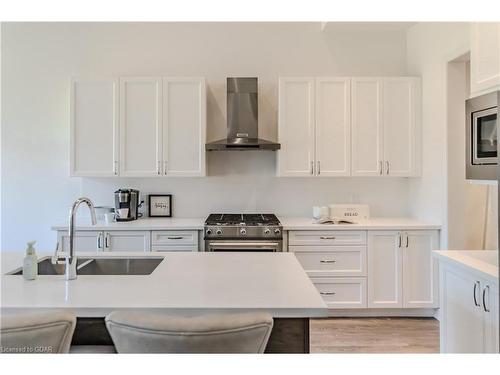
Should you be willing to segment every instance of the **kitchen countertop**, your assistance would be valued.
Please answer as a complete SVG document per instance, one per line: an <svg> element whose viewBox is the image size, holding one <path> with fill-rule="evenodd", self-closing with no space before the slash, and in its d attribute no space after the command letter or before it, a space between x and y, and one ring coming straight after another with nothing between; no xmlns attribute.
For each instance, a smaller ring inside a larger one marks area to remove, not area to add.
<svg viewBox="0 0 500 375"><path fill-rule="evenodd" d="M318 224L314 223L312 218L288 217L279 217L280 220L283 226L283 230L394 230L405 229L409 230L428 229L440 229L440 224L425 222L409 218L373 218L365 220L359 220L359 222L355 224Z"/></svg>
<svg viewBox="0 0 500 375"><path fill-rule="evenodd" d="M315 224L312 218L302 217L294 217L278 216L283 226L284 230L383 230L394 230L405 229L409 230L428 229L440 229L440 224L425 222L409 218L373 218L366 220L362 220L356 224ZM112 230L203 230L205 218L143 218L129 222L116 222L110 223L98 222L97 226L92 226L88 219L83 219L77 223L76 229L79 230L107 231ZM53 226L51 230L68 230L68 223Z"/></svg>
<svg viewBox="0 0 500 375"><path fill-rule="evenodd" d="M464 269L476 273L478 276L493 282L498 282L498 251L494 250L444 250L440 251L434 251L432 255L441 262L447 263Z"/></svg>
<svg viewBox="0 0 500 375"><path fill-rule="evenodd" d="M116 309L154 309L169 313L192 314L262 310L268 311L275 317L316 317L327 316L327 306L293 254L289 253L212 253L182 252L120 253L108 254L100 257L165 257L151 275L140 276L134 275L79 275L76 280L66 281L63 275L39 276L35 281L25 281L21 275L4 275L22 265L23 252L2 252L1 257L1 304L2 312L14 313L28 309L69 309L81 317L102 317ZM52 255L44 253L40 257Z"/></svg>

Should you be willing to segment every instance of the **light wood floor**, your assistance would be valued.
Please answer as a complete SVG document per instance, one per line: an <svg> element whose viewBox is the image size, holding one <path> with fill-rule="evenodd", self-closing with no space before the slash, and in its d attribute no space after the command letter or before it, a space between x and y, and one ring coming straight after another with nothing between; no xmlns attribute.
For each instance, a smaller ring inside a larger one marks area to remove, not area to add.
<svg viewBox="0 0 500 375"><path fill-rule="evenodd" d="M324 319L311 319L310 328L310 347L311 353L439 353L439 322L432 318L328 318Z"/></svg>

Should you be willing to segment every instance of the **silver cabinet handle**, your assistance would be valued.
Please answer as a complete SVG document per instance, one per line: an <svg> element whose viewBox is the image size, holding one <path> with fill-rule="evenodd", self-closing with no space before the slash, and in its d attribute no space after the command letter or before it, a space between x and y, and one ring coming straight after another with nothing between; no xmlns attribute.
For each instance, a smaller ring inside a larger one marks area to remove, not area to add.
<svg viewBox="0 0 500 375"><path fill-rule="evenodd" d="M158 163L157 170L157 174L160 175L161 173L161 161L156 162Z"/></svg>
<svg viewBox="0 0 500 375"><path fill-rule="evenodd" d="M390 165L389 161L386 161L386 175L389 175L390 171Z"/></svg>
<svg viewBox="0 0 500 375"><path fill-rule="evenodd" d="M310 164L311 166L310 174L313 175L314 175L314 163L312 160Z"/></svg>
<svg viewBox="0 0 500 375"><path fill-rule="evenodd" d="M383 171L383 162L381 161L379 161L379 175L382 175Z"/></svg>
<svg viewBox="0 0 500 375"><path fill-rule="evenodd" d="M320 161L317 161L317 172L319 176L321 172L320 167Z"/></svg>
<svg viewBox="0 0 500 375"><path fill-rule="evenodd" d="M335 239L335 236L320 236L320 239Z"/></svg>
<svg viewBox="0 0 500 375"><path fill-rule="evenodd" d="M167 161L162 162L164 163L164 174L167 175Z"/></svg>
<svg viewBox="0 0 500 375"><path fill-rule="evenodd" d="M489 294L489 285L486 285L483 289L482 298L483 308L485 312L490 312L490 311L486 306L485 298L486 292L487 289L488 291L488 296Z"/></svg>
<svg viewBox="0 0 500 375"><path fill-rule="evenodd" d="M115 160L114 163L114 175L118 175L118 161Z"/></svg>
<svg viewBox="0 0 500 375"><path fill-rule="evenodd" d="M473 298L475 306L479 307L480 305L477 301L476 293L478 284L480 287L480 283L481 282L477 281L474 283Z"/></svg>
<svg viewBox="0 0 500 375"><path fill-rule="evenodd" d="M167 237L169 240L179 240L184 238L181 236L172 236L170 237L171 236Z"/></svg>
<svg viewBox="0 0 500 375"><path fill-rule="evenodd" d="M99 233L97 239L97 248L100 249L102 248L102 233Z"/></svg>
<svg viewBox="0 0 500 375"><path fill-rule="evenodd" d="M336 260L320 260L320 263L336 263Z"/></svg>
<svg viewBox="0 0 500 375"><path fill-rule="evenodd" d="M402 236L400 232L398 235L398 248L401 248L402 244Z"/></svg>
<svg viewBox="0 0 500 375"><path fill-rule="evenodd" d="M405 247L408 248L409 246L409 239L408 234L405 234L406 238L406 243Z"/></svg>
<svg viewBox="0 0 500 375"><path fill-rule="evenodd" d="M335 295L335 292L320 292L321 295Z"/></svg>
<svg viewBox="0 0 500 375"><path fill-rule="evenodd" d="M105 248L109 249L109 233L106 233L105 236Z"/></svg>

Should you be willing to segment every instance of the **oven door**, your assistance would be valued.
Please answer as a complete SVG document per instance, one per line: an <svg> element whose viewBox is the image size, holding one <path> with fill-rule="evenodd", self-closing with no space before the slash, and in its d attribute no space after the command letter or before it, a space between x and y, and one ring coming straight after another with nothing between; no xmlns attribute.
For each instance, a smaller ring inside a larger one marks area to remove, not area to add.
<svg viewBox="0 0 500 375"><path fill-rule="evenodd" d="M205 251L212 252L282 252L282 240L252 240L254 241L246 240L205 240Z"/></svg>
<svg viewBox="0 0 500 375"><path fill-rule="evenodd" d="M497 108L491 108L484 110L472 113L472 151L472 165L493 165L497 164Z"/></svg>

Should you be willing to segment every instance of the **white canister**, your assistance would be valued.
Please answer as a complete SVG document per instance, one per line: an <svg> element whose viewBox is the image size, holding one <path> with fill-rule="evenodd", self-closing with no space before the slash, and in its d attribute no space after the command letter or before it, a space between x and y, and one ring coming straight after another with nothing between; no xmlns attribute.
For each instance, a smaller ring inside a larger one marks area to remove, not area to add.
<svg viewBox="0 0 500 375"><path fill-rule="evenodd" d="M314 206L313 209L313 217L315 220L326 219L329 217L329 208L326 206Z"/></svg>

